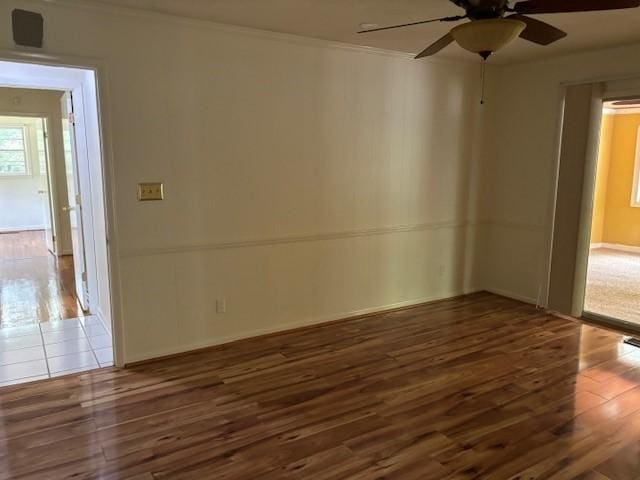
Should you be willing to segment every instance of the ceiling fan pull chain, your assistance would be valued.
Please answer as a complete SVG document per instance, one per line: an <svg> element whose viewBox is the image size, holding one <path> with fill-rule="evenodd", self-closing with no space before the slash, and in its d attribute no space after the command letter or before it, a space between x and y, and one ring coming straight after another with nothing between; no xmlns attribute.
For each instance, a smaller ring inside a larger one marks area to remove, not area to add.
<svg viewBox="0 0 640 480"><path fill-rule="evenodd" d="M485 104L485 87L486 65L486 61L487 60L483 59L481 65L481 99L480 104L483 105Z"/></svg>

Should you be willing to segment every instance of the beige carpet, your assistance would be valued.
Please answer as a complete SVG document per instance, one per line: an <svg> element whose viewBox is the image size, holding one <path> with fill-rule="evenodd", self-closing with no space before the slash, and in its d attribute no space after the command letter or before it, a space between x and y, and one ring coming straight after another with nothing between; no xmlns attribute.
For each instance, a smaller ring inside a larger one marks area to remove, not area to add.
<svg viewBox="0 0 640 480"><path fill-rule="evenodd" d="M591 312L640 324L640 254L623 252L607 249L595 249L590 252L585 305L585 310Z"/></svg>

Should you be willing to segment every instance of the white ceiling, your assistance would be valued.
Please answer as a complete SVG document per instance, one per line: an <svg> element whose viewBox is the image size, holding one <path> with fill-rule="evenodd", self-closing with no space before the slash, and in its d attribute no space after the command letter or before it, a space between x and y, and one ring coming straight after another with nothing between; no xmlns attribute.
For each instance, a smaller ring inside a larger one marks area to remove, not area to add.
<svg viewBox="0 0 640 480"><path fill-rule="evenodd" d="M374 23L382 26L458 14L463 11L447 0L97 0L102 3L135 8L224 23L361 45L412 53L418 52L447 32L451 24L436 23L397 30L360 35L356 33L361 23ZM494 57L493 61L499 63L528 60L603 47L640 43L640 13L640 9L571 14L539 15L535 18L547 21L569 33L568 37L551 46L543 47L519 40ZM462 51L454 43L438 55L443 58L473 58L472 54Z"/></svg>

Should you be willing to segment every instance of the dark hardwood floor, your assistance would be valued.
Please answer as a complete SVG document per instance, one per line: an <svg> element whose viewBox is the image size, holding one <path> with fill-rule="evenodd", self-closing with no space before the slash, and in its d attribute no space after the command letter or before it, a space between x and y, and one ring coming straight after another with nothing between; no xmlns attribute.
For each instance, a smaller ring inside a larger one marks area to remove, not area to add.
<svg viewBox="0 0 640 480"><path fill-rule="evenodd" d="M108 369L31 384L0 389L0 477L4 479L286 479L361 480L384 479L511 479L640 480L640 351L622 344L620 334L547 315L527 305L489 294L481 293L400 311L361 318L241 342L119 370Z"/></svg>
<svg viewBox="0 0 640 480"><path fill-rule="evenodd" d="M28 325L35 323L80 317L83 313L75 295L74 269L72 256L55 257L47 251L44 235L44 231L26 231L10 233L0 233L0 328Z"/></svg>

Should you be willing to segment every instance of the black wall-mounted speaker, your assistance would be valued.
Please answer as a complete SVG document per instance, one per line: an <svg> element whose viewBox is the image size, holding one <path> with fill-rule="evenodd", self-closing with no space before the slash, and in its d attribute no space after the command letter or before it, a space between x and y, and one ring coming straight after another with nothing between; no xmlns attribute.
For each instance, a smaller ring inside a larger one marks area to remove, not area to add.
<svg viewBox="0 0 640 480"><path fill-rule="evenodd" d="M24 10L16 9L12 11L12 19L13 37L16 44L22 46L42 48L43 43L43 30L44 20L41 14Z"/></svg>

